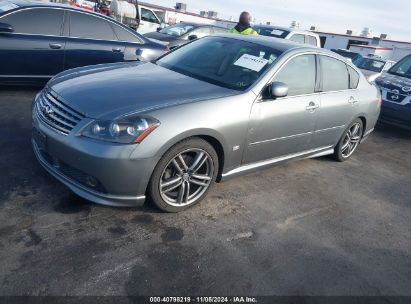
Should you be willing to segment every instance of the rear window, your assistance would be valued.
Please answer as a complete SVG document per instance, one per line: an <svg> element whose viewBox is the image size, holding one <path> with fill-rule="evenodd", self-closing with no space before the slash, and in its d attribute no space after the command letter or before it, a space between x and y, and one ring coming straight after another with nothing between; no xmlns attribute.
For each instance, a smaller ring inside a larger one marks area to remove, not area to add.
<svg viewBox="0 0 411 304"><path fill-rule="evenodd" d="M0 13L6 12L13 9L17 8L20 7L15 4L8 1L0 1Z"/></svg>
<svg viewBox="0 0 411 304"><path fill-rule="evenodd" d="M359 75L352 67L348 66L347 67L349 72L350 84L349 82L350 89L356 89L358 86L359 81L360 77Z"/></svg>
<svg viewBox="0 0 411 304"><path fill-rule="evenodd" d="M343 62L339 60L326 56L320 56L320 64L322 79L322 90L325 92L332 91L347 90L349 87L349 76L347 68L347 65Z"/></svg>
<svg viewBox="0 0 411 304"><path fill-rule="evenodd" d="M315 46L317 46L317 38L313 36L308 35L307 37L308 39L307 43L310 45Z"/></svg>
<svg viewBox="0 0 411 304"><path fill-rule="evenodd" d="M268 27L254 26L254 30L257 31L258 34L264 36L268 36L278 38L285 38L290 32L285 30Z"/></svg>

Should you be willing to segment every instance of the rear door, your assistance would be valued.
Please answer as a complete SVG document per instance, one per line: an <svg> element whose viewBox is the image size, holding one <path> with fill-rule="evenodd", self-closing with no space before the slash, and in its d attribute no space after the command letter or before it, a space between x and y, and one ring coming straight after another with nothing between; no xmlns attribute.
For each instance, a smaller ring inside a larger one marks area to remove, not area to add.
<svg viewBox="0 0 411 304"><path fill-rule="evenodd" d="M258 100L253 105L250 117L248 148L245 156L244 163L251 163L301 152L309 150L312 137L315 129L320 101L319 93L316 93L316 59L314 54L307 54L305 55L299 55L289 60L280 70L273 79L274 82L283 82L288 86L289 90L288 96L272 100Z"/></svg>
<svg viewBox="0 0 411 304"><path fill-rule="evenodd" d="M64 68L67 69L83 66L106 63L120 62L124 61L125 43L117 39L110 22L104 18L84 12L73 11L69 11L69 38L67 38L66 55Z"/></svg>
<svg viewBox="0 0 411 304"><path fill-rule="evenodd" d="M359 98L357 90L359 76L357 72L342 61L333 57L322 55L318 55L320 66L319 68L321 81L320 90L321 106L318 112L318 117L317 128L312 143L313 147L333 145L337 143L343 131L354 118L355 114L358 112L357 108L359 105Z"/></svg>
<svg viewBox="0 0 411 304"><path fill-rule="evenodd" d="M64 10L55 8L27 8L12 12L0 18L0 22L12 25L15 30L11 33L0 33L0 56L1 60L0 69L0 77L7 77L12 79L31 78L47 79L62 71L66 38L61 36L64 16Z"/></svg>

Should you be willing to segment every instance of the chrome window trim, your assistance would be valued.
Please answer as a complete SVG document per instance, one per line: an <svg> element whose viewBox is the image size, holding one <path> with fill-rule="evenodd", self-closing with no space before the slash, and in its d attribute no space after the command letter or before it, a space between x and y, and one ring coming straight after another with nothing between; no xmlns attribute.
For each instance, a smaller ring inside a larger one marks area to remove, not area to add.
<svg viewBox="0 0 411 304"><path fill-rule="evenodd" d="M69 8L55 7L49 7L45 6L45 7L36 6L34 7L24 7L7 13L0 17L0 20L4 17L8 15L16 13L24 10L41 9L51 9L62 10L66 12L64 13L71 12L76 12L82 14L86 14L103 20L111 23L120 27L117 23L113 22L110 18L105 18L89 12L85 11L84 12ZM39 35L47 37L73 38L76 39L84 39L96 41L122 42L138 44L138 45L145 44L143 40L142 42L139 36L134 36L141 41L140 43L136 42L132 42L117 40L111 40L91 38L86 38L69 36L59 35L60 36L42 34L20 33L16 33L12 32L14 33L9 33L12 34L29 35L40 36ZM125 30L133 35L135 35L133 32L128 29L123 29ZM63 28L64 23L64 19L62 25ZM114 30L113 31L115 36L116 36Z"/></svg>

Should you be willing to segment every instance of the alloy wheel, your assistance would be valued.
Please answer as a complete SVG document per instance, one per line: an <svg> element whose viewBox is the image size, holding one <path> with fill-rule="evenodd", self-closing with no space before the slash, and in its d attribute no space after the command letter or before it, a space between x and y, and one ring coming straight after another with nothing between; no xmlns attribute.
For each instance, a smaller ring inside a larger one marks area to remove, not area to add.
<svg viewBox="0 0 411 304"><path fill-rule="evenodd" d="M212 182L214 173L214 167L212 159L206 151L197 148L193 148L184 151L172 158L163 171L160 178L159 189L162 199L169 205L180 207L194 203L206 192Z"/></svg>
<svg viewBox="0 0 411 304"><path fill-rule="evenodd" d="M343 140L343 144L341 146L341 153L342 157L347 158L351 156L358 146L360 142L362 134L362 128L363 130L362 123L360 122L356 122L347 131Z"/></svg>

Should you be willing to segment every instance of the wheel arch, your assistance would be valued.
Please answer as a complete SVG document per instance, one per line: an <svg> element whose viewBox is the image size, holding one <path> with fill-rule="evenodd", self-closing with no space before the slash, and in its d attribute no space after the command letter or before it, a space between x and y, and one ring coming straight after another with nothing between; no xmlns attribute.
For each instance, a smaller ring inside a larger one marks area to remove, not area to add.
<svg viewBox="0 0 411 304"><path fill-rule="evenodd" d="M170 149L175 145L180 142L189 138L197 137L202 139L206 141L213 147L217 154L219 163L219 171L217 177L217 183L221 180L222 173L224 168L225 161L227 157L226 153L227 149L225 147L225 141L219 133L214 130L210 129L197 129L181 133L179 135L175 136L163 145L158 154L160 158Z"/></svg>

